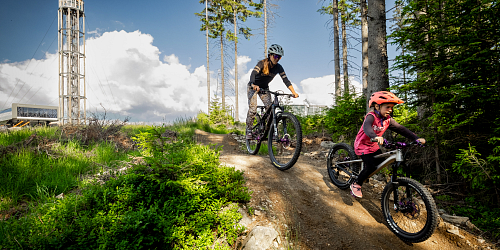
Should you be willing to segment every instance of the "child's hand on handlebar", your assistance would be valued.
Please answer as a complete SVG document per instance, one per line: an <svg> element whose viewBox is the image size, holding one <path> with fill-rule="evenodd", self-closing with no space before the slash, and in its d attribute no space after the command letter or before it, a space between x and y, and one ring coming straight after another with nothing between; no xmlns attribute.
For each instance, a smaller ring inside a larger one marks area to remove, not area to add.
<svg viewBox="0 0 500 250"><path fill-rule="evenodd" d="M415 141L418 141L421 145L422 143L422 145L426 143L426 140L423 138L419 138Z"/></svg>
<svg viewBox="0 0 500 250"><path fill-rule="evenodd" d="M295 92L293 93L292 94L294 98L298 98L299 97L298 93Z"/></svg>
<svg viewBox="0 0 500 250"><path fill-rule="evenodd" d="M376 137L371 140L375 142L376 142L380 145L382 145L384 142L384 138L382 137Z"/></svg>

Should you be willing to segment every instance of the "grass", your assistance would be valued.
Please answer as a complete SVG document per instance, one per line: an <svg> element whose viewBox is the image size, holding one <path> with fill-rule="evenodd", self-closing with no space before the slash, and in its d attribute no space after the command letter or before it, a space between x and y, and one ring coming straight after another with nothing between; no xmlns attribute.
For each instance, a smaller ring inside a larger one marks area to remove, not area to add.
<svg viewBox="0 0 500 250"><path fill-rule="evenodd" d="M268 149L268 145L267 140L261 143L261 146L258 153L260 155L268 155L269 153ZM274 147L273 146L273 151L275 151Z"/></svg>
<svg viewBox="0 0 500 250"><path fill-rule="evenodd" d="M0 160L0 197L7 198L6 201L0 203L0 211L21 201L36 201L48 196L53 197L61 193L65 193L79 186L81 179L83 175L98 173L103 168L97 166L110 165L118 161L123 161L128 159L127 153L116 149L114 144L109 142L96 143L88 146L82 146L76 141L70 141L63 143L55 143L47 147L44 151L31 148L22 148L12 153L3 155ZM3 134L0 141L1 145L20 142L29 137L29 133L37 132L37 134L42 135L54 136L53 129L41 128L34 130L21 130L10 134L10 137Z"/></svg>
<svg viewBox="0 0 500 250"><path fill-rule="evenodd" d="M48 138L53 139L57 138L58 134L57 135L58 129L54 127L38 127L36 128L28 128L20 130L12 131L8 130L5 132L0 132L0 146L6 146L26 140L28 138L35 132L40 136Z"/></svg>
<svg viewBox="0 0 500 250"><path fill-rule="evenodd" d="M57 140L62 135L57 128L44 128L1 134L0 145L0 199L0 216L8 214L9 218L0 222L0 249L90 249L99 248L122 249L186 249L203 248L229 249L243 229L236 224L240 217L235 203L246 203L250 198L250 193L244 185L243 173L232 168L219 166L219 149L198 145L192 141L195 129L209 129L209 133L229 131L224 127L212 127L187 119L180 119L174 125L165 127L137 126L124 126L121 131L130 136L135 136L142 150L127 151L118 147L114 142L105 140L83 143L74 139ZM103 184L83 180L83 175L99 173L106 169L118 169L123 163L133 167L124 174L115 176ZM166 129L178 132L178 140L171 143L156 145L160 134ZM142 156L145 164L132 164L128 162L131 156ZM36 140L27 147L22 146L27 139L36 132ZM226 243L215 243L218 238L226 238ZM64 199L55 199L59 193L65 193ZM29 208L21 211L21 204L28 204ZM72 193L77 187L80 192Z"/></svg>

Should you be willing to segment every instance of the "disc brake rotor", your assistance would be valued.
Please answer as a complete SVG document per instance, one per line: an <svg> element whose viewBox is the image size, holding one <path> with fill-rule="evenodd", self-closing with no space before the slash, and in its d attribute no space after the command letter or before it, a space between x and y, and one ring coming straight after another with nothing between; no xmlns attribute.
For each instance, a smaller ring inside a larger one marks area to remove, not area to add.
<svg viewBox="0 0 500 250"><path fill-rule="evenodd" d="M399 204L400 212L404 214L404 216L410 219L417 219L420 215L420 210L418 206L413 201L409 200L398 201Z"/></svg>
<svg viewBox="0 0 500 250"><path fill-rule="evenodd" d="M292 143L290 139L290 135L289 134L285 134L282 138L283 139L280 139L281 146L286 149L291 146Z"/></svg>

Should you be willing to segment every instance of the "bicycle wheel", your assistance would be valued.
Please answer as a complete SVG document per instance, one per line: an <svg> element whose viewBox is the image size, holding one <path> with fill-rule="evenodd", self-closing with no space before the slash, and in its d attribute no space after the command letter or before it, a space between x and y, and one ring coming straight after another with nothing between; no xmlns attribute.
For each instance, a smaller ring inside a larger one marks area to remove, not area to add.
<svg viewBox="0 0 500 250"><path fill-rule="evenodd" d="M350 186L349 181L353 173L357 173L360 169L361 163L348 163L344 164L341 162L346 161L357 160L358 158L351 146L345 143L336 143L330 151L328 155L327 162L327 166L328 174L334 185L335 185L341 189L346 189Z"/></svg>
<svg viewBox="0 0 500 250"><path fill-rule="evenodd" d="M300 124L297 118L293 115L289 113L282 113L277 117L276 122L277 136L275 136L273 124L271 127L268 136L268 149L269 155L274 166L280 170L286 170L290 168L295 164L299 157L302 145L302 133Z"/></svg>
<svg viewBox="0 0 500 250"><path fill-rule="evenodd" d="M399 184L397 190L394 190L395 185L391 184L386 186L382 194L382 200L381 205L384 217L389 226L389 229L401 239L406 242L415 243L421 242L426 240L432 235L438 224L438 212L434 201L431 195L423 185L413 179L402 177L397 179ZM394 200L394 191L397 191L398 197L397 201Z"/></svg>
<svg viewBox="0 0 500 250"><path fill-rule="evenodd" d="M253 123L252 129L253 139L246 139L246 145L248 153L252 155L256 155L259 151L261 144L260 138L257 137L260 136L260 129L259 127L261 119L259 114L256 114Z"/></svg>

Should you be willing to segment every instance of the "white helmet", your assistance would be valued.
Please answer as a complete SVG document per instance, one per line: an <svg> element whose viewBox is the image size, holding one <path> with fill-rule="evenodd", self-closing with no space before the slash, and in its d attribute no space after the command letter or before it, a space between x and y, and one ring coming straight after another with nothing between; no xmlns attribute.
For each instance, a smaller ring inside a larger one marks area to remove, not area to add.
<svg viewBox="0 0 500 250"><path fill-rule="evenodd" d="M272 44L268 49L268 54L276 54L282 56L284 56L284 51L282 47L280 45L276 44Z"/></svg>

